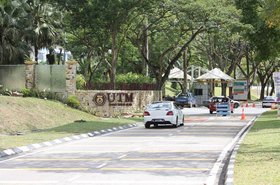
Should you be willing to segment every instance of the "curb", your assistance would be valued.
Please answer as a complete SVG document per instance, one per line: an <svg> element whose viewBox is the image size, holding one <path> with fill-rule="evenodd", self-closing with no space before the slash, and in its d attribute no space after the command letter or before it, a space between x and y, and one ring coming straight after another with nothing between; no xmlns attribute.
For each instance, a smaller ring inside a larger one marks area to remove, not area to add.
<svg viewBox="0 0 280 185"><path fill-rule="evenodd" d="M257 117L258 116L256 116L245 125L234 138L224 149L217 160L217 161L214 165L214 166L211 170L208 178L207 179L205 184L210 185L225 185L225 182L227 181L227 173L234 173L232 172L234 171L230 171L228 172L227 170L229 163L230 158L234 149L236 145L243 136L249 131L249 128L251 128L252 124ZM227 185L233 185L231 184L226 184ZM231 180L229 179L228 179L229 182Z"/></svg>
<svg viewBox="0 0 280 185"><path fill-rule="evenodd" d="M75 135L71 136L44 142L40 143L37 143L19 147L8 149L1 151L0 152L0 158L6 157L22 153L45 147L52 146L68 142L76 140L80 140L86 138L94 137L99 136L113 132L114 132L127 129L132 128L137 126L136 122L135 124L131 124L115 127L108 129L97 131L92 132L78 135Z"/></svg>
<svg viewBox="0 0 280 185"><path fill-rule="evenodd" d="M224 184L227 185L233 185L234 183L234 165L236 160L236 156L239 149L245 137L252 127L253 127L254 123L258 116L256 116L251 120L247 126L247 127L245 131L239 139L234 147L232 151L232 153L229 159L228 165L226 169L225 182Z"/></svg>

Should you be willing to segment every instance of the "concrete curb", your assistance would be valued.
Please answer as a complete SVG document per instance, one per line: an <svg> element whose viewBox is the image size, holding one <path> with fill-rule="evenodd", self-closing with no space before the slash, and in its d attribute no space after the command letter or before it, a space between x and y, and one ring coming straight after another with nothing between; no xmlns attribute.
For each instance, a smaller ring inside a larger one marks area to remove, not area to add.
<svg viewBox="0 0 280 185"><path fill-rule="evenodd" d="M234 147L231 155L229 161L226 171L225 183L223 184L228 185L233 185L234 183L234 165L236 160L236 156L241 144L242 144L243 141L247 134L250 130L254 124L254 123L257 118L257 116L256 116L248 123L246 131L245 131L239 139Z"/></svg>
<svg viewBox="0 0 280 185"><path fill-rule="evenodd" d="M243 135L247 133L249 129L248 129L252 124L257 117L255 117L247 123L243 128L234 138L224 149L217 160L217 161L214 165L214 166L211 170L209 176L206 181L205 185L209 185L226 184L223 182L226 182L227 178L227 169L228 163L230 159L231 154L239 140L243 137ZM233 172L231 171L230 171L229 174ZM230 180L231 179L227 180L230 181ZM230 185L232 184L227 184Z"/></svg>
<svg viewBox="0 0 280 185"><path fill-rule="evenodd" d="M5 151L0 151L0 158L1 158L18 154L25 152L31 151L37 149L45 147L52 146L76 140L80 140L86 138L98 136L110 133L110 132L114 132L127 129L132 128L137 126L137 124L127 124L129 125L120 126L109 129L97 131L92 132L78 135L71 136L44 142L40 143L30 144L30 145L13 148L4 150Z"/></svg>

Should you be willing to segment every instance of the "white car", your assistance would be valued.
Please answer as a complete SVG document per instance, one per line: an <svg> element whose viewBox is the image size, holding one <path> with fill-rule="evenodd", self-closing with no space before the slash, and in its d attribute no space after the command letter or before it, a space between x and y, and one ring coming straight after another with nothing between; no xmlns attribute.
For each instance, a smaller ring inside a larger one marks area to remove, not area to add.
<svg viewBox="0 0 280 185"><path fill-rule="evenodd" d="M145 128L150 128L151 125L155 125L153 126L156 127L159 125L172 125L173 127L177 127L180 125L184 125L184 116L181 109L175 105L172 101L160 101L158 102L154 102L148 105L145 111L144 112L144 120Z"/></svg>

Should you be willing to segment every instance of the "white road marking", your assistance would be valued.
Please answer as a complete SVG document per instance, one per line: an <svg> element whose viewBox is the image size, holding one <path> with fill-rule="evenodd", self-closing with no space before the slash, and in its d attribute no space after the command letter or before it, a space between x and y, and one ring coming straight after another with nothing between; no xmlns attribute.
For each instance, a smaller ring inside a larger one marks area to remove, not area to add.
<svg viewBox="0 0 280 185"><path fill-rule="evenodd" d="M99 168L98 169L103 167L107 165L107 163L104 163L100 165L95 168Z"/></svg>

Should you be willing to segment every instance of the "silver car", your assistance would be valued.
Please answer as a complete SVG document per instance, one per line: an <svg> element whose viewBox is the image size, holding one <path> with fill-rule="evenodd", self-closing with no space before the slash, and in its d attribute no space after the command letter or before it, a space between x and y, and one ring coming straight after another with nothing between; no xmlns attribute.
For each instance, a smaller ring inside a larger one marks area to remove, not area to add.
<svg viewBox="0 0 280 185"><path fill-rule="evenodd" d="M264 98L262 102L262 106L263 108L268 107L270 107L268 108L272 107L273 104L277 104L277 98L273 96L268 96L264 97Z"/></svg>
<svg viewBox="0 0 280 185"><path fill-rule="evenodd" d="M150 128L152 124L155 128L159 125L170 125L174 127L178 127L180 125L184 125L184 116L181 109L175 105L172 101L157 101L159 102L154 102L148 105L145 111L144 112L144 123L146 128Z"/></svg>

